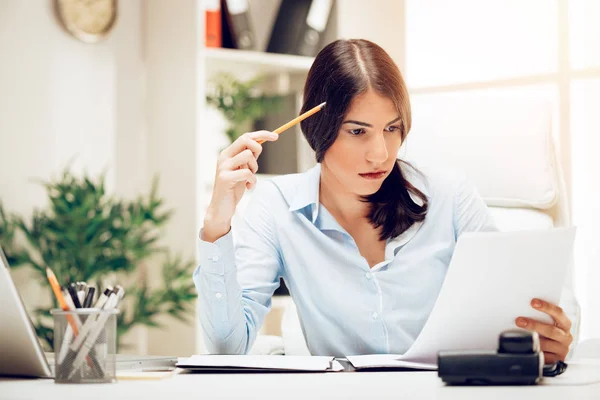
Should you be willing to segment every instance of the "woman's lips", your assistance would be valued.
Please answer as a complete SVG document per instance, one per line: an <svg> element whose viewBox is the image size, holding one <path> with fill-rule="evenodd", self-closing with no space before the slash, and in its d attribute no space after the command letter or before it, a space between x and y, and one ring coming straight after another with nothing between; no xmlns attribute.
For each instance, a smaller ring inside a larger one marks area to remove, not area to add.
<svg viewBox="0 0 600 400"><path fill-rule="evenodd" d="M386 173L385 171L381 171L381 172L372 173L368 173L358 174L362 177L366 179L372 180L376 180L380 179L384 177Z"/></svg>

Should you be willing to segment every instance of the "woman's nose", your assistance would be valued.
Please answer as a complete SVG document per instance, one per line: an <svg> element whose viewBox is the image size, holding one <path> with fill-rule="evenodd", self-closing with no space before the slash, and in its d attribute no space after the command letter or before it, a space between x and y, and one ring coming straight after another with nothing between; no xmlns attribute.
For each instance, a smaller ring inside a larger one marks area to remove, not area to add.
<svg viewBox="0 0 600 400"><path fill-rule="evenodd" d="M367 160L372 163L382 163L386 161L388 157L388 153L386 144L385 139L383 135L377 135L369 142L368 147L366 155Z"/></svg>

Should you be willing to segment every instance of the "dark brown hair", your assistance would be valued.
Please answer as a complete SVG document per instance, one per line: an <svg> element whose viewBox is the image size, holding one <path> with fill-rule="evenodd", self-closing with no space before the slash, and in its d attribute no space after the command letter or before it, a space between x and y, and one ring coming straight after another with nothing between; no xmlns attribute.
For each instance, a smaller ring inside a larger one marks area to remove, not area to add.
<svg viewBox="0 0 600 400"><path fill-rule="evenodd" d="M316 153L317 162L322 162L325 153L336 139L342 123L352 101L359 94L371 89L388 98L393 102L401 119L401 136L403 142L411 128L411 113L408 92L400 71L389 55L379 46L369 41L352 39L335 41L327 45L317 56L308 74L304 89L304 101L301 113L327 101L326 107L320 112L301 122L302 131L310 146ZM381 227L380 240L397 237L416 222L424 220L428 207L427 197L406 179L401 167L401 163L415 169L411 165L399 159L390 174L376 193L362 198L372 205L368 217L375 229ZM422 201L422 206L416 203L411 199L410 192Z"/></svg>

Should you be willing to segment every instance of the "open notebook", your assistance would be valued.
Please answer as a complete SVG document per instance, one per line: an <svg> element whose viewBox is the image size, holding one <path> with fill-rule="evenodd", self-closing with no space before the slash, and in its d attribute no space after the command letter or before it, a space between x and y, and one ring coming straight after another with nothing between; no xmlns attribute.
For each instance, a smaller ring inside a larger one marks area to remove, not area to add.
<svg viewBox="0 0 600 400"><path fill-rule="evenodd" d="M252 355L251 355L196 355L186 359L182 359L177 363L177 367L197 372L321 372L334 372L373 369L412 369L433 370L437 369L436 365L421 363L416 363L400 361L396 355L378 355L356 356L338 359L333 357L313 356Z"/></svg>
<svg viewBox="0 0 600 400"><path fill-rule="evenodd" d="M533 309L530 305L532 298L537 297L555 304L559 303L567 267L571 255L576 228L555 228L546 230L510 232L464 233L456 245L445 280L437 300L424 327L410 348L403 355L371 355L347 356L347 360L355 370L374 369L418 369L437 370L437 355L440 350L496 350L500 333L508 329L516 329L515 320L518 316L533 318L547 323L553 322L548 315ZM330 357L266 356L201 356L189 357L187 364L178 363L180 367L198 369L241 369L301 371L339 371L343 360Z"/></svg>
<svg viewBox="0 0 600 400"><path fill-rule="evenodd" d="M258 372L275 371L286 372L332 372L343 371L344 367L333 357L313 356L292 356L270 355L248 355L244 356L228 355L195 355L189 358L180 360L177 364L177 367L198 372L239 371L249 372L253 371Z"/></svg>

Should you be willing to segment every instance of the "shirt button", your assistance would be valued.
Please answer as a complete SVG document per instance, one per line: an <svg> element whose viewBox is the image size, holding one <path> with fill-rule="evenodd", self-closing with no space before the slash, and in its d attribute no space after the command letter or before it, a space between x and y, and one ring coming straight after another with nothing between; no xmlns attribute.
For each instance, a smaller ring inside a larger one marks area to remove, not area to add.
<svg viewBox="0 0 600 400"><path fill-rule="evenodd" d="M213 256L209 259L211 259L211 261L215 262L219 261L219 256Z"/></svg>
<svg viewBox="0 0 600 400"><path fill-rule="evenodd" d="M219 292L215 294L215 297L218 299L222 298L222 294Z"/></svg>
<svg viewBox="0 0 600 400"><path fill-rule="evenodd" d="M372 316L373 320L376 320L378 318L378 314L377 312L373 312Z"/></svg>
<svg viewBox="0 0 600 400"><path fill-rule="evenodd" d="M365 275L366 279L370 280L372 276L370 272L367 272Z"/></svg>

